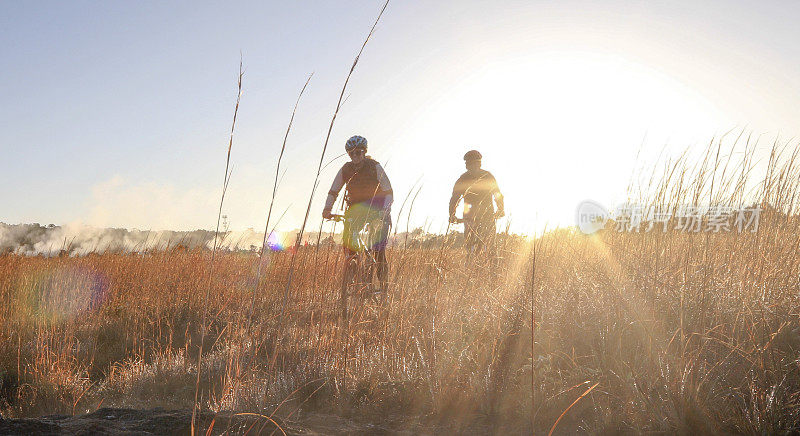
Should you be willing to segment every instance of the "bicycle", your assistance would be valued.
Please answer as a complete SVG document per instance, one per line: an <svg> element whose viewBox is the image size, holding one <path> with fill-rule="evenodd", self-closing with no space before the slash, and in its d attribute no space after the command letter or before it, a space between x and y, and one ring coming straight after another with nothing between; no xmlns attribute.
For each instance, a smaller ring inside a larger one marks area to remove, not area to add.
<svg viewBox="0 0 800 436"><path fill-rule="evenodd" d="M345 261L340 292L340 311L342 318L346 323L349 319L349 308L352 296L358 295L362 303L369 302L382 306L385 299L383 292L377 291L374 284L377 264L373 249L364 242L370 240L369 234L372 230L371 225L367 224L366 228L358 232L359 247L352 255L348 255ZM328 221L344 222L345 218L343 215L333 215Z"/></svg>
<svg viewBox="0 0 800 436"><path fill-rule="evenodd" d="M491 250L494 243L495 232L493 223L492 225L492 230L487 234L480 234L473 237L478 238L471 241L467 237L468 230L476 225L476 221L468 221L464 218L454 217L448 223L447 232L449 234L450 226L462 224L464 227L465 245L468 252L473 253L484 250L488 248ZM491 218L494 222L503 215L494 214ZM481 221L477 223L479 227Z"/></svg>
<svg viewBox="0 0 800 436"><path fill-rule="evenodd" d="M487 262L488 268L494 276L497 274L497 269L499 265L496 242L496 234L493 228L487 234L479 230L477 235L473 233L472 237L468 237L468 233L471 229L475 233L475 227L471 227L477 224L473 221L468 221L463 218L454 217L456 218L448 223L448 234L451 225L457 225L462 224L464 227L464 246L467 252L466 264L469 268L476 261L480 263ZM495 214L492 218L495 221L503 215Z"/></svg>

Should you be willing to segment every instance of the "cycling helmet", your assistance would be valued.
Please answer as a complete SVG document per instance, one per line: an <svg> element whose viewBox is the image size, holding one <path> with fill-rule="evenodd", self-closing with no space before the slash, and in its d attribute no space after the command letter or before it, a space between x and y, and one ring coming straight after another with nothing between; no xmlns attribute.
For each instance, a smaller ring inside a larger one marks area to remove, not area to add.
<svg viewBox="0 0 800 436"><path fill-rule="evenodd" d="M466 161L480 160L483 158L482 157L481 153L476 150L470 150L464 155L463 159Z"/></svg>
<svg viewBox="0 0 800 436"><path fill-rule="evenodd" d="M367 139L361 136L355 135L350 138L346 141L345 148L348 153L356 149L364 149L366 152L368 144Z"/></svg>

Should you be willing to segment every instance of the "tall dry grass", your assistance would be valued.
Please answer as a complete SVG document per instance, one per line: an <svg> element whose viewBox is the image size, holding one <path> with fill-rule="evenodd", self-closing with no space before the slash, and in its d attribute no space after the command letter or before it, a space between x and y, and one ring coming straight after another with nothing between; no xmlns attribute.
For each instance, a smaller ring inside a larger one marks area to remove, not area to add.
<svg viewBox="0 0 800 436"><path fill-rule="evenodd" d="M593 432L780 433L800 430L800 326L798 312L800 230L795 212L798 191L797 146L776 143L760 162L755 140L739 137L731 148L714 140L700 158L668 161L643 183L631 185L630 198L648 208L694 204L761 205L759 232L617 232L609 222L605 231L587 237L569 229L555 229L536 239L534 264L533 241L504 233L498 237L499 268L466 255L455 236L435 236L390 247L391 293L386 309L365 306L354 314L347 332L336 317L342 255L336 246L301 246L296 253L293 283L282 327L280 317L291 257L287 251L265 254L260 283L254 283L257 264L250 254L218 251L208 301L203 300L210 266L208 250L125 253L53 258L0 255L0 400L3 416L30 416L48 413L78 413L104 406L189 408L193 406L203 312L209 315L200 376L200 403L206 409L256 412L280 420L301 420L313 413L332 413L360 422L381 422L391 428L418 431L429 427L472 432Z"/></svg>

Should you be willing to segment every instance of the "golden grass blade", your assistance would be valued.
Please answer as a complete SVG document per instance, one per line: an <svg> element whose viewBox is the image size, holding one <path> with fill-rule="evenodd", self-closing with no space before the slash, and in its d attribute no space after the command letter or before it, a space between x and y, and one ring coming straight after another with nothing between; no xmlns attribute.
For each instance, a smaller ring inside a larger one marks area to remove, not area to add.
<svg viewBox="0 0 800 436"><path fill-rule="evenodd" d="M548 433L548 436L552 436L553 433L561 419L565 416L568 411L583 398L591 392L595 387L599 385L599 381L590 387L570 404L561 414L555 422Z"/></svg>

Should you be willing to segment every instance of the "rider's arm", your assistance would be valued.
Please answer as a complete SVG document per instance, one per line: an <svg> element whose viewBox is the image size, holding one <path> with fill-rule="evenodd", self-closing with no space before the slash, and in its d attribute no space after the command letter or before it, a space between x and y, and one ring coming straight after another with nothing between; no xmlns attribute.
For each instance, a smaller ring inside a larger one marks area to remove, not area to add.
<svg viewBox="0 0 800 436"><path fill-rule="evenodd" d="M495 202L497 206L497 216L504 216L504 198L502 194L499 189L497 182L493 175L490 175L491 187L493 197Z"/></svg>
<svg viewBox="0 0 800 436"><path fill-rule="evenodd" d="M379 184L379 189L380 193L384 198L384 205L383 209L389 209L393 202L393 191L389 179L381 165L378 163L376 163L376 171Z"/></svg>
<svg viewBox="0 0 800 436"><path fill-rule="evenodd" d="M464 193L464 189L463 184L460 177L455 183L449 204L449 216L454 217L456 213L456 209L459 202Z"/></svg>
<svg viewBox="0 0 800 436"><path fill-rule="evenodd" d="M340 169L333 181L333 182L329 191L323 211L326 212L330 212L332 209L338 195L344 185L343 169Z"/></svg>

